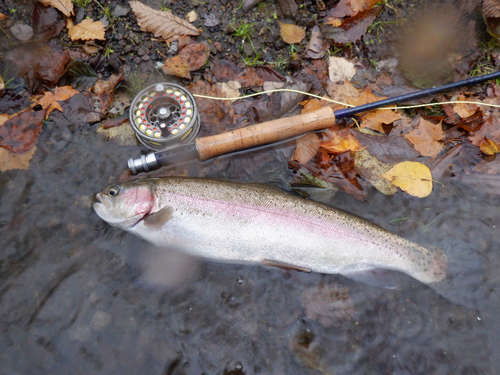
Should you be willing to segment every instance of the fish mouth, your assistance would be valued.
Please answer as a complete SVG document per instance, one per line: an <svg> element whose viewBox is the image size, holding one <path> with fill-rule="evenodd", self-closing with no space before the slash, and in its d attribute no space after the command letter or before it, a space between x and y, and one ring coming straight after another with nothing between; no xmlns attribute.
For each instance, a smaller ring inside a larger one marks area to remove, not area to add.
<svg viewBox="0 0 500 375"><path fill-rule="evenodd" d="M99 193L96 193L94 196L94 203L102 203L100 197L99 198Z"/></svg>

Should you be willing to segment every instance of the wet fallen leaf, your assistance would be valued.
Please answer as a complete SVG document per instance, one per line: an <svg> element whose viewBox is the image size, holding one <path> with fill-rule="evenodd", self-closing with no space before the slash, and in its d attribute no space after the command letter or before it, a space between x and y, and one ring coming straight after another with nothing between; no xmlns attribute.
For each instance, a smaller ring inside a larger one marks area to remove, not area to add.
<svg viewBox="0 0 500 375"><path fill-rule="evenodd" d="M45 111L41 110L39 111L24 111L6 121L0 128L0 146L4 148L10 152L17 153L25 152L34 146L38 142L39 134L41 130L44 118Z"/></svg>
<svg viewBox="0 0 500 375"><path fill-rule="evenodd" d="M85 19L77 25L74 25L70 18L67 21L68 34L71 40L105 40L105 28L104 24L100 21L94 21L91 19Z"/></svg>
<svg viewBox="0 0 500 375"><path fill-rule="evenodd" d="M352 128L351 132L353 132L363 147L366 147L370 154L383 162L391 164L395 164L403 160L413 160L420 156L420 153L414 149L409 141L405 137L391 135L385 136L375 135L371 135L363 133Z"/></svg>
<svg viewBox="0 0 500 375"><path fill-rule="evenodd" d="M406 161L397 164L387 172L382 175L381 176L411 195L421 198L427 197L432 191L433 186L432 179L432 175L430 170L426 165L416 162Z"/></svg>
<svg viewBox="0 0 500 375"><path fill-rule="evenodd" d="M376 110L378 111L373 111L366 114L362 116L361 121L361 128L369 128L375 130L380 133L384 134L385 132L383 128L383 124L391 124L395 121L401 119L403 116L394 111L390 110Z"/></svg>
<svg viewBox="0 0 500 375"><path fill-rule="evenodd" d="M354 43L361 39L366 32L369 26L372 25L378 15L383 7L375 7L370 10L360 12L356 16L344 18L339 28L335 26L338 22L338 18L334 17L327 17L321 27L322 32L324 37L328 39L332 39L335 43L340 44Z"/></svg>
<svg viewBox="0 0 500 375"><path fill-rule="evenodd" d="M39 2L46 6L51 6L57 9L63 13L66 17L70 17L73 13L73 4L71 0L39 0Z"/></svg>
<svg viewBox="0 0 500 375"><path fill-rule="evenodd" d="M280 34L284 41L289 44L300 43L304 38L306 34L303 28L296 25L284 23L278 20L280 27Z"/></svg>
<svg viewBox="0 0 500 375"><path fill-rule="evenodd" d="M4 82L1 76L0 77L0 90L3 90L4 88L5 87Z"/></svg>
<svg viewBox="0 0 500 375"><path fill-rule="evenodd" d="M500 39L500 3L496 0L485 0L482 2L483 12L483 18L487 27L488 32L495 38Z"/></svg>
<svg viewBox="0 0 500 375"><path fill-rule="evenodd" d="M5 171L15 169L29 169L29 163L33 155L36 150L36 145L24 152L16 153L10 152L0 146L0 171Z"/></svg>
<svg viewBox="0 0 500 375"><path fill-rule="evenodd" d="M301 109L301 114L305 114L306 113L315 111L323 107L327 106L331 106L333 107L335 111L337 106L339 108L337 109L345 108L342 106L338 106L326 100L322 100L314 98L313 99L307 100L300 102L300 103L303 107L302 111ZM324 95L323 98L325 98L329 99L328 95Z"/></svg>
<svg viewBox="0 0 500 375"><path fill-rule="evenodd" d="M404 135L414 146L416 150L420 152L424 156L428 156L435 158L442 149L443 145L440 141L444 138L441 122L439 124L435 124L420 117L418 128L417 128Z"/></svg>
<svg viewBox="0 0 500 375"><path fill-rule="evenodd" d="M458 103L453 106L453 108L454 112L462 118L467 118L475 114L476 111L478 107L478 105L467 103ZM465 95L461 95L456 99L459 101L463 101L467 99L463 96Z"/></svg>
<svg viewBox="0 0 500 375"><path fill-rule="evenodd" d="M241 84L237 81L230 81L226 82L216 83L216 85L225 95L225 97L230 98L237 98L240 96L240 92ZM228 102L232 102L238 99L234 99L234 100Z"/></svg>
<svg viewBox="0 0 500 375"><path fill-rule="evenodd" d="M130 1L129 3L138 20L141 30L154 33L155 37L161 37L166 40L177 35L199 35L201 32L187 21L175 16L171 11L162 11L151 8L138 1Z"/></svg>
<svg viewBox="0 0 500 375"><path fill-rule="evenodd" d="M192 43L183 48L178 54L172 58L167 59L162 69L165 74L178 76L184 78L190 79L191 77L190 72L199 69L206 63L208 56L206 43Z"/></svg>
<svg viewBox="0 0 500 375"><path fill-rule="evenodd" d="M371 10L376 4L381 2L378 0L341 0L328 12L328 16L333 17L339 17L341 18L349 16L350 17L354 16L363 11Z"/></svg>
<svg viewBox="0 0 500 375"><path fill-rule="evenodd" d="M397 188L390 182L387 179L380 177L385 173L389 171L394 165L382 162L373 156L366 149L355 153L355 163L357 172L360 177L369 182L380 192L386 195L391 195L397 192Z"/></svg>
<svg viewBox="0 0 500 375"><path fill-rule="evenodd" d="M484 137L480 144L480 148L482 152L488 155L494 155L498 153L499 151L497 144L486 137Z"/></svg>
<svg viewBox="0 0 500 375"><path fill-rule="evenodd" d="M310 133L301 137L296 140L297 146L291 160L297 161L304 166L308 162L315 156L318 151L320 147L320 140L315 133Z"/></svg>
<svg viewBox="0 0 500 375"><path fill-rule="evenodd" d="M8 119L9 121L10 116L6 114L0 114L0 126L2 126Z"/></svg>
<svg viewBox="0 0 500 375"><path fill-rule="evenodd" d="M106 80L97 80L94 86L92 91L98 95L101 95L107 93L111 93L119 82L123 79L123 73L121 72L117 74L113 74Z"/></svg>
<svg viewBox="0 0 500 375"><path fill-rule="evenodd" d="M356 70L353 63L345 59L340 57L330 56L328 61L329 71L329 77L332 82L344 81L349 80L356 74Z"/></svg>
<svg viewBox="0 0 500 375"><path fill-rule="evenodd" d="M325 132L330 139L326 141L321 142L320 147L326 150L330 153L336 154L343 153L347 151L360 151L362 148L360 143L352 133L347 129L343 129L337 130L333 128Z"/></svg>
<svg viewBox="0 0 500 375"><path fill-rule="evenodd" d="M46 114L46 118L48 118L51 112L55 109L59 110L59 111L63 112L63 110L58 102L60 101L64 101L79 93L79 91L72 89L71 86L66 86L62 87L56 87L54 92L49 91L45 92L42 98L37 102L43 107L41 108L47 109Z"/></svg>
<svg viewBox="0 0 500 375"><path fill-rule="evenodd" d="M324 39L318 26L315 26L311 33L311 38L307 48L307 55L311 58L315 59L319 59L324 57L329 47L329 43Z"/></svg>

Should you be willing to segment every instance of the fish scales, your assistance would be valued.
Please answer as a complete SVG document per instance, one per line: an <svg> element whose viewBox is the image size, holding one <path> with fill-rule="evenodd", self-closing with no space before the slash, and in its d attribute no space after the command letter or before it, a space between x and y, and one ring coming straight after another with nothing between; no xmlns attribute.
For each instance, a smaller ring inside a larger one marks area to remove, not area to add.
<svg viewBox="0 0 500 375"><path fill-rule="evenodd" d="M171 177L156 179L149 179L123 184L116 188L121 191L111 198L107 194L108 188L97 194L96 212L105 220L159 246L178 247L195 256L218 261L240 263L259 263L270 261L322 273L339 273L349 277L354 273L372 269L389 269L401 271L425 283L431 283L443 279L446 274L446 260L440 251L433 251L398 236L361 218L316 202L297 197L265 185L240 183L206 179ZM148 217L168 210L168 217L157 226L148 225ZM119 224L117 217L122 217L125 224ZM136 223L130 217L136 215Z"/></svg>

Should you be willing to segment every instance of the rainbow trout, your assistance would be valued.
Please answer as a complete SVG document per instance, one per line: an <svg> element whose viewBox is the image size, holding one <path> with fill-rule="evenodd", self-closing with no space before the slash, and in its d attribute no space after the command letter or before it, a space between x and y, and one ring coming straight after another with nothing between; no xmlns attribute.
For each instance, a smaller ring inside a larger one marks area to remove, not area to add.
<svg viewBox="0 0 500 375"><path fill-rule="evenodd" d="M403 272L424 283L434 283L446 277L447 260L440 251L433 251L404 239L365 220L328 206L303 199L265 185L241 183L195 178L168 177L139 180L108 187L95 195L94 209L99 216L111 225L127 231L158 246L177 248L197 257L223 262L263 264L299 270L342 275L355 279L376 269L387 269Z"/></svg>

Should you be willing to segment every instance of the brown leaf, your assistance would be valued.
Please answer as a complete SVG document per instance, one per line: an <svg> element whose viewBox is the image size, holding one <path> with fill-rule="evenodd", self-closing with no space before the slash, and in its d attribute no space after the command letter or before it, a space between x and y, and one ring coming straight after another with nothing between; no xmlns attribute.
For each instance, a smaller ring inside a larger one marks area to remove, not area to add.
<svg viewBox="0 0 500 375"><path fill-rule="evenodd" d="M4 82L1 76L0 77L0 90L4 89L5 85L4 86Z"/></svg>
<svg viewBox="0 0 500 375"><path fill-rule="evenodd" d="M39 2L46 6L50 6L55 8L62 12L66 17L70 17L73 13L73 4L71 0L39 0Z"/></svg>
<svg viewBox="0 0 500 375"><path fill-rule="evenodd" d="M348 16L350 17L354 16L363 11L370 10L378 3L381 1L377 0L341 0L338 4L328 12L328 17L336 17L343 18Z"/></svg>
<svg viewBox="0 0 500 375"><path fill-rule="evenodd" d="M390 110L379 110L373 111L368 113L361 118L361 128L369 128L381 133L385 134L382 124L391 124L395 121L402 118L403 116L394 111Z"/></svg>
<svg viewBox="0 0 500 375"><path fill-rule="evenodd" d="M5 171L15 169L28 169L29 165L29 161L30 161L36 149L36 146L33 147L25 152L17 153L10 152L5 149L0 147L0 171Z"/></svg>
<svg viewBox="0 0 500 375"><path fill-rule="evenodd" d="M11 152L17 153L26 151L33 147L38 142L39 134L41 130L44 118L45 111L25 111L9 119L4 125L0 126L0 146Z"/></svg>
<svg viewBox="0 0 500 375"><path fill-rule="evenodd" d="M98 95L101 95L107 93L111 93L119 82L123 79L123 73L121 72L118 74L113 74L106 80L97 80L92 90Z"/></svg>
<svg viewBox="0 0 500 375"><path fill-rule="evenodd" d="M280 34L284 41L289 44L300 43L304 38L306 34L304 29L298 26L291 24L284 23L278 20L280 27Z"/></svg>
<svg viewBox="0 0 500 375"><path fill-rule="evenodd" d="M486 137L494 142L500 142L500 124L496 117L492 116L486 119L483 124L481 128L474 133L474 135L468 137L472 144L480 147L481 142L483 141L484 137Z"/></svg>
<svg viewBox="0 0 500 375"><path fill-rule="evenodd" d="M373 94L369 88L366 88L366 89L362 91L360 95L356 97L346 97L347 103L355 106L359 106L365 104L374 102L380 100L386 99L386 97L379 97Z"/></svg>
<svg viewBox="0 0 500 375"><path fill-rule="evenodd" d="M435 158L442 148L442 143L438 142L444 138L441 122L437 125L420 117L418 128L411 131L407 134L405 136L423 156L428 156Z"/></svg>
<svg viewBox="0 0 500 375"><path fill-rule="evenodd" d="M154 33L155 37L161 37L166 40L174 36L181 35L199 35L200 31L190 23L176 16L171 11L160 11L149 7L137 1L130 1L130 5L138 20L141 30Z"/></svg>
<svg viewBox="0 0 500 375"><path fill-rule="evenodd" d="M297 139L297 146L291 160L297 161L303 165L304 165L315 156L318 151L320 147L320 140L315 133L309 133Z"/></svg>
<svg viewBox="0 0 500 375"><path fill-rule="evenodd" d="M325 132L331 139L320 143L321 148L326 149L329 153L338 154L343 153L347 151L359 151L363 149L360 143L352 133L347 129L341 129L339 130L332 128Z"/></svg>
<svg viewBox="0 0 500 375"><path fill-rule="evenodd" d="M480 144L480 148L482 152L488 155L494 155L499 152L499 150L497 144L486 137L484 137Z"/></svg>
<svg viewBox="0 0 500 375"><path fill-rule="evenodd" d="M321 28L324 37L330 39L334 40L335 43L340 44L346 44L352 42L357 42L366 32L369 26L372 25L378 14L379 14L383 7L376 7L369 10L358 13L355 17L348 17L343 20L341 27L336 27L332 26L336 23L337 18L327 18Z"/></svg>
<svg viewBox="0 0 500 375"><path fill-rule="evenodd" d="M5 20L3 19L9 18L4 14L0 13L0 21Z"/></svg>
<svg viewBox="0 0 500 375"><path fill-rule="evenodd" d="M307 54L310 58L315 59L319 59L324 57L329 47L329 43L324 39L318 26L315 26L312 31L310 41L307 48Z"/></svg>
<svg viewBox="0 0 500 375"><path fill-rule="evenodd" d="M79 93L79 91L72 89L71 86L65 86L63 87L56 87L53 93L50 91L45 92L42 98L37 102L43 107L41 108L47 109L45 118L48 118L49 114L55 109L59 110L59 111L63 112L63 110L58 102L59 101L64 101Z"/></svg>
<svg viewBox="0 0 500 375"><path fill-rule="evenodd" d="M467 118L475 114L476 111L478 107L478 105L467 103L456 103L453 108L454 112L462 118ZM459 101L463 101L467 99L463 96L465 95L461 95L456 99Z"/></svg>
<svg viewBox="0 0 500 375"><path fill-rule="evenodd" d="M105 27L101 21L94 21L91 19L85 19L75 26L69 18L67 21L68 34L71 40L105 40Z"/></svg>
<svg viewBox="0 0 500 375"><path fill-rule="evenodd" d="M206 43L192 43L183 48L178 55L166 60L166 61L162 69L165 74L173 75L189 79L191 79L190 72L199 69L206 63L208 56Z"/></svg>

